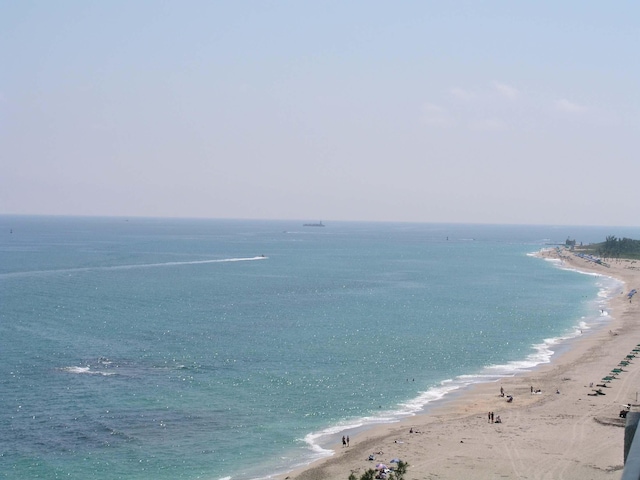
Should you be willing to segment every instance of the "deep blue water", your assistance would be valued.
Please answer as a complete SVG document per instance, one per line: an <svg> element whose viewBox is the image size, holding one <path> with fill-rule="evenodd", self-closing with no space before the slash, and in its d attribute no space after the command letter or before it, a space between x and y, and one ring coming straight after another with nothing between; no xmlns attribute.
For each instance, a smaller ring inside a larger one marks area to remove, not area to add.
<svg viewBox="0 0 640 480"><path fill-rule="evenodd" d="M450 225L326 222L326 228L302 227L302 222L0 216L0 478L134 479L261 478L324 455L345 429L410 415L468 383L493 380L547 361L560 340L607 321L599 314L603 299L620 287L608 279L570 272L528 254L550 243L562 243L569 236L583 242L602 241L608 235L640 238L640 228Z"/></svg>

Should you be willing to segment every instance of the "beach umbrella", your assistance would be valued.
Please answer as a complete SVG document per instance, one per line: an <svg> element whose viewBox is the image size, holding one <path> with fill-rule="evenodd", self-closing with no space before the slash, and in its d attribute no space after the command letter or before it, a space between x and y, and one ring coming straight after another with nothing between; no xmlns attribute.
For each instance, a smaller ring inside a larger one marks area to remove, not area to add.
<svg viewBox="0 0 640 480"><path fill-rule="evenodd" d="M380 463L376 465L376 469L380 470L389 468L387 466L387 465Z"/></svg>
<svg viewBox="0 0 640 480"><path fill-rule="evenodd" d="M393 458L395 459L390 460L390 463L399 463L400 461L401 460L397 458Z"/></svg>

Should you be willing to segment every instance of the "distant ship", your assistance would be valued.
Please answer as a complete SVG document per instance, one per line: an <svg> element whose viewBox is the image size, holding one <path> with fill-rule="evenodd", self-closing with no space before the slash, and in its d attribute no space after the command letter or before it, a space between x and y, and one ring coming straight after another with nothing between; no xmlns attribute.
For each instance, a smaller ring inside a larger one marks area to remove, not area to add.
<svg viewBox="0 0 640 480"><path fill-rule="evenodd" d="M326 226L324 225L321 220L319 223L311 223L303 224L303 226L308 227L322 227Z"/></svg>

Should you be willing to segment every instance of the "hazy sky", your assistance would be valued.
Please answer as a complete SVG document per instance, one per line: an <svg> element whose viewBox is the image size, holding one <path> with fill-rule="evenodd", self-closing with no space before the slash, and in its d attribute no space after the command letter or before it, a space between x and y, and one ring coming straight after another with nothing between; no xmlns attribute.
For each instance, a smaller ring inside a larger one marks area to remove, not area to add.
<svg viewBox="0 0 640 480"><path fill-rule="evenodd" d="M556 1L204 1L22 1L0 0L0 213L331 220L626 225L639 225L640 179L640 1Z"/></svg>

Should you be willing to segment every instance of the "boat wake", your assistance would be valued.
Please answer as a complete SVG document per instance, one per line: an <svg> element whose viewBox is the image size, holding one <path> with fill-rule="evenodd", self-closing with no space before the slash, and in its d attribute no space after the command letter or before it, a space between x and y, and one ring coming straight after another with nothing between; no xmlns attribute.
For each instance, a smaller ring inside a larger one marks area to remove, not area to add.
<svg viewBox="0 0 640 480"><path fill-rule="evenodd" d="M83 267L63 269L41 270L8 273L0 274L0 278L7 278L33 276L79 273L97 271L110 271L136 269L196 265L236 262L255 261L269 259L262 254L262 256L216 259L170 262L139 264L132 264L108 266L96 267Z"/></svg>

